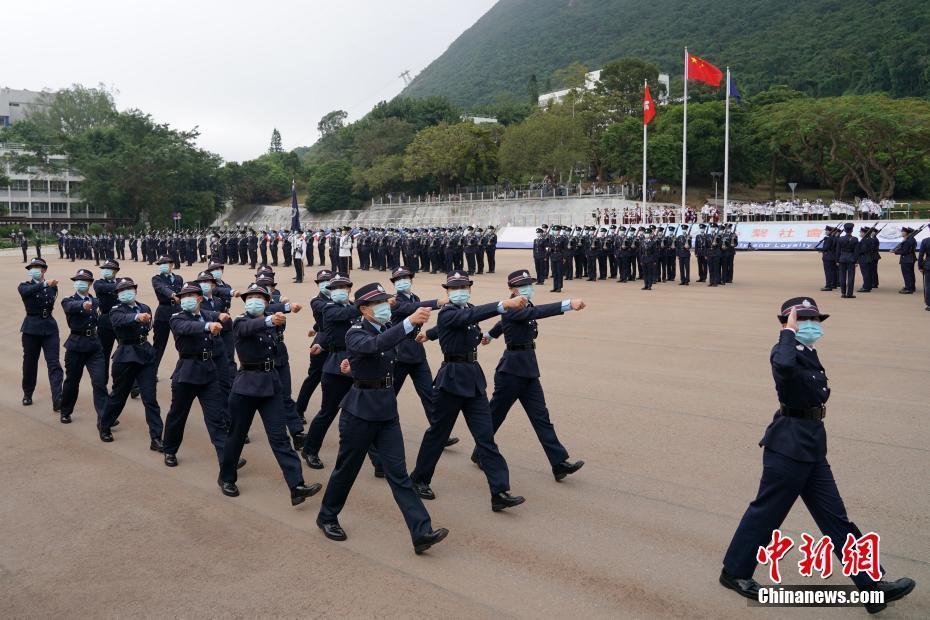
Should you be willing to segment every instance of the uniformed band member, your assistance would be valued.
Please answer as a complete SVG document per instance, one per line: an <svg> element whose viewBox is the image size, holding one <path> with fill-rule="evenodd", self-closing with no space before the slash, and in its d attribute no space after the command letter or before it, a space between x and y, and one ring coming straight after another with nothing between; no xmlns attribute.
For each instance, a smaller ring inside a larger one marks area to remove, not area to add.
<svg viewBox="0 0 930 620"><path fill-rule="evenodd" d="M773 347L770 358L779 406L760 443L763 448L763 472L757 496L745 512L726 553L720 578L721 584L748 598L757 599L759 585L752 577L757 561L757 550L768 545L774 530L780 527L798 497L802 499L822 532L833 540L838 558L849 533L860 539L862 532L849 520L826 456L827 445L824 421L830 391L825 371L813 346L823 334L822 324L830 315L821 313L814 299L797 297L783 303L778 318L782 326L777 344ZM879 611L888 603L907 595L914 587L914 581L906 577L893 582L874 581L864 572L851 578L860 589L882 589L885 593L885 604L865 605L870 614Z"/></svg>
<svg viewBox="0 0 930 620"><path fill-rule="evenodd" d="M61 423L70 423L78 395L81 378L85 367L90 377L93 393L93 401L97 418L103 413L107 397L107 381L106 366L103 352L97 332L98 322L99 301L88 293L91 283L94 279L92 272L86 269L79 269L71 279L74 283L75 294L61 300L70 334L64 345L65 349L65 379L63 384L60 419Z"/></svg>
<svg viewBox="0 0 930 620"><path fill-rule="evenodd" d="M414 490L406 468L403 440L392 378L395 346L429 319L429 307L419 307L400 323L390 326L392 310L388 302L390 296L379 283L373 283L362 287L355 293L355 307L359 309L363 320L354 323L345 336L348 368L353 378L352 387L341 402L339 453L322 501L317 523L327 537L339 541L348 538L339 524L338 518L367 453L372 448L376 451L395 500L403 515L411 536L415 553L420 554L446 537L449 531L444 528L432 529L430 517L420 498Z"/></svg>
<svg viewBox="0 0 930 620"><path fill-rule="evenodd" d="M436 497L430 486L436 466L460 412L464 415L469 429L477 445L478 455L489 484L492 510L498 511L521 504L525 501L523 497L510 495L509 473L507 464L494 441L489 405L486 393L487 384L481 367L477 362L477 346L483 337L477 323L508 311L525 307L526 297L518 296L498 302L475 306L469 303L473 281L462 270L448 273L446 283L442 286L447 289L450 302L440 309L435 335L439 341L445 359L437 373L434 383L434 395L435 417L425 433L411 478L419 497L430 500Z"/></svg>
<svg viewBox="0 0 930 620"><path fill-rule="evenodd" d="M170 330L169 322L171 317L177 310L178 299L177 294L183 286L184 282L183 278L179 275L172 273L172 258L166 255L159 258L156 263L160 273L152 277L152 283L158 303L154 319L154 343L155 355L154 364L157 380L157 372L168 341Z"/></svg>
<svg viewBox="0 0 930 620"><path fill-rule="evenodd" d="M322 488L318 482L308 486L304 482L299 458L288 440L279 376L275 369L276 350L278 342L276 327L286 322L285 313L268 314L266 310L271 301L271 291L253 282L241 295L245 305L245 312L234 319L233 324L236 352L240 361L240 368L235 378L229 400L231 427L221 456L218 483L223 494L230 497L238 497L237 470L240 465L242 448L256 411L261 417L269 443L290 490L291 504L297 506Z"/></svg>
<svg viewBox="0 0 930 620"><path fill-rule="evenodd" d="M23 395L22 404L26 406L32 405L32 399L37 379L39 353L42 352L46 363L51 391L54 412L60 411L63 373L60 361L60 338L57 322L52 315L58 290L58 280L45 280L47 262L40 258L36 258L27 263L26 268L29 272L30 279L17 285L27 314L21 326L23 353L23 370L22 383Z"/></svg>
<svg viewBox="0 0 930 620"><path fill-rule="evenodd" d="M137 300L137 286L131 278L121 278L116 287L119 304L110 310L110 319L117 338L118 345L112 359L113 385L102 414L98 420L98 430L101 441L112 442L114 437L111 432L124 408L133 385L138 385L145 411L145 416L150 435L150 450L163 452L163 424L156 395L156 385L155 350L147 339L153 319L150 308Z"/></svg>
<svg viewBox="0 0 930 620"><path fill-rule="evenodd" d="M551 466L555 479L559 481L579 470L585 463L581 460L573 462L568 460L568 452L558 439L550 418L540 380L540 374L535 351L538 334L537 320L585 309L585 302L580 299L570 299L538 306L531 303L534 296L533 281L527 270L512 272L507 278L512 298L523 295L527 300L526 307L509 311L503 314L500 320L486 335L484 343L490 338L497 338L503 333L506 348L495 371L493 396L489 402L494 433L499 429L513 405L519 400L526 413ZM477 447L471 456L473 461L480 462Z"/></svg>

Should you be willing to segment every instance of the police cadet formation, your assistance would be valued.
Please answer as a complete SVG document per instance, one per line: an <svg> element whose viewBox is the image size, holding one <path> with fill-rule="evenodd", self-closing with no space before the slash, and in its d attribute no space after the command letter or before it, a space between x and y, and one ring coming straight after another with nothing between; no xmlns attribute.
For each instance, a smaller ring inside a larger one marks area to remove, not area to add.
<svg viewBox="0 0 930 620"><path fill-rule="evenodd" d="M74 293L59 300L68 325L64 372L59 361L59 331L54 312L60 288L43 258L23 256L30 277L18 287L27 314L22 325L24 406L32 405L40 351L46 360L53 406L63 424L71 423L84 370L90 376L99 440L112 443L128 399L141 399L152 450L162 454L166 467L178 467L187 418L196 399L217 455L219 488L226 497L239 496L238 477L253 418L258 413L295 507L324 487L304 478L302 459L310 470L327 469L319 454L327 432L338 416L338 450L315 522L327 538L338 541L348 538L338 518L367 457L375 477L386 479L419 555L450 533L433 525L425 503L441 496L444 484L433 476L444 449L460 441L450 434L460 413L475 443L470 459L486 476L492 512L523 505L524 497L512 494L507 461L495 440L495 433L519 399L539 440L555 481L562 481L583 467L559 440L547 408L535 351L539 320L585 309L581 298L534 305L534 287L551 279L553 293L574 278L642 283L644 291L663 281L691 285L691 252L698 260L698 281L716 287L732 283L738 236L733 225L700 224L694 235L688 226L539 227L532 246L534 268L510 273L500 300L474 306L470 299L473 274L494 273L497 236L494 227L375 228L283 231L236 230L155 232L138 236L61 234L58 240L60 260L93 261L100 273L81 267L71 277ZM757 496L747 509L723 558L720 584L754 600L760 586L753 578L758 548L764 547L800 496L823 532L835 541L863 534L848 517L826 457L825 407L831 391L814 346L828 317L812 298L787 299L776 316L782 328L770 356L778 403L776 413L763 438L763 474ZM827 292L840 288L843 299L878 287L876 226L861 226L858 239L849 223L827 231L820 244ZM294 282L303 282L305 266L314 266L314 249L318 255L317 294L308 302L314 321L307 374L294 396L285 334L289 315L305 308L281 293L275 266L294 267ZM409 378L428 423L412 471L407 471L396 396ZM904 229L905 239L897 246L906 294L915 292L914 264L923 271L925 296L930 288L930 239L923 239L917 257L916 230ZM865 606L872 613L913 591L912 579L884 580L862 574L852 578L858 588L884 590L886 603ZM171 335L179 358L170 376L172 401L164 418L156 394L159 366ZM494 373L491 395L478 355L479 346L502 336L506 345ZM440 296L423 301L412 288L419 272L447 274ZM358 269L389 272L391 292L378 282L355 288L349 276L355 252ZM148 262L155 272L148 284L118 274L128 246L131 260ZM236 289L224 279L224 266L236 264L254 269L254 281ZM444 360L434 374L427 361L425 347L437 340ZM310 397L320 388L320 409L307 419ZM184 264L202 269L185 279L177 272ZM432 311L438 311L435 326L424 330ZM854 289L857 264L862 276L862 288Z"/></svg>

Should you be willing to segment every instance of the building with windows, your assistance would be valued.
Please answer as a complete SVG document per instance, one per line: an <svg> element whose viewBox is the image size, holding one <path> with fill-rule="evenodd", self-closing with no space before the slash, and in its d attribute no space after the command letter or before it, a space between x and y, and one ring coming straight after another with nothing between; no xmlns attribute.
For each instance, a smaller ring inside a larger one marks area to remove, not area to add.
<svg viewBox="0 0 930 620"><path fill-rule="evenodd" d="M4 87L0 89L0 127L9 126L25 118L36 107L45 105L46 97L54 95L54 93L24 90L17 90Z"/></svg>
<svg viewBox="0 0 930 620"><path fill-rule="evenodd" d="M564 89L538 95L538 103L539 107L547 107L551 102L560 103L572 89ZM588 72L585 76L584 90L593 90L600 79L601 69L596 71ZM665 93L660 94L657 99L660 104L665 104L667 101L670 79L669 74L660 73L657 81L665 86Z"/></svg>

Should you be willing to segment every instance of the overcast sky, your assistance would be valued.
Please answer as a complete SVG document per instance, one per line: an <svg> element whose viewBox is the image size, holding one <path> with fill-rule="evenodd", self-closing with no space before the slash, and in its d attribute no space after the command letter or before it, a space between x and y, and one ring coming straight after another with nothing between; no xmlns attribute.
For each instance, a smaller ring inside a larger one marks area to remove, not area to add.
<svg viewBox="0 0 930 620"><path fill-rule="evenodd" d="M273 126L281 131L286 150L315 142L319 118L333 109L344 109L356 120L380 100L393 98L404 86L398 74L407 69L415 76L494 4L496 0L198 0L145 2L94 0L33 0L4 3L1 39L7 52L0 74L0 86L34 90L63 88L77 82L90 87L102 83L118 91L116 98L119 109L138 108L179 129L200 128L200 145L230 160L252 159L267 150Z"/></svg>

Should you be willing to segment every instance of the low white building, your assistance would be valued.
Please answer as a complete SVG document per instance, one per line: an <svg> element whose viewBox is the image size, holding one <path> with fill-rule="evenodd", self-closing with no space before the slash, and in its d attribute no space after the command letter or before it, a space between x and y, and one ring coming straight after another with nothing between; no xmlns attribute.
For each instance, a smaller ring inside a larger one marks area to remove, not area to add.
<svg viewBox="0 0 930 620"><path fill-rule="evenodd" d="M539 107L547 107L551 102L560 103L572 89L564 89L539 95L538 102ZM594 89L599 81L602 70L588 72L585 76L585 82L584 89L589 91ZM667 95L670 85L670 79L669 74L660 73L658 77L658 82L665 85L665 93L657 97L659 103L666 103L668 97Z"/></svg>
<svg viewBox="0 0 930 620"><path fill-rule="evenodd" d="M6 127L24 119L35 107L45 105L46 97L52 93L24 90L19 90L2 87L0 91L0 127Z"/></svg>

